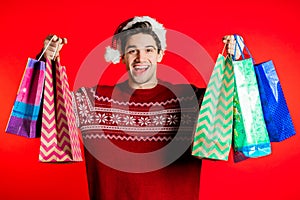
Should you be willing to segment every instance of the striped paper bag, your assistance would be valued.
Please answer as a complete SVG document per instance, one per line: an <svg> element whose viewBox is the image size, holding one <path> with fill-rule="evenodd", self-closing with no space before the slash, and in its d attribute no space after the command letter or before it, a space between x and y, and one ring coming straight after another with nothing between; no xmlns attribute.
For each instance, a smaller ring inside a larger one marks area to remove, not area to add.
<svg viewBox="0 0 300 200"><path fill-rule="evenodd" d="M232 139L233 110L233 105L234 83L232 62L231 58L227 57L226 58L220 54L217 59L214 69L211 76L200 108L193 145L192 154L197 157L221 160L228 160L228 156L230 151Z"/></svg>
<svg viewBox="0 0 300 200"><path fill-rule="evenodd" d="M42 122L41 140L39 160L43 162L53 162L76 161L82 161L79 137L76 125L74 112L72 109L71 94L69 88L65 67L60 65L60 62L55 62L55 67L52 67L50 60L46 60L46 76L45 83Z"/></svg>

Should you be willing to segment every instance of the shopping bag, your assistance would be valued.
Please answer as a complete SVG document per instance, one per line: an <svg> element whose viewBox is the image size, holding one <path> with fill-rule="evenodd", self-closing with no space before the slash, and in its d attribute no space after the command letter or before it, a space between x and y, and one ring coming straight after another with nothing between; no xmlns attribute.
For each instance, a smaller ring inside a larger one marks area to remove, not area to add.
<svg viewBox="0 0 300 200"><path fill-rule="evenodd" d="M238 43L236 43L236 47L237 45L242 54L243 60L235 60L235 54L233 57L234 85L234 97L233 104L234 108L233 113L233 137L234 157L240 160L241 155L246 158L252 158L269 155L271 152L271 145L263 115L260 98L253 62L252 58L245 59L242 51ZM238 36L235 35L236 41ZM248 51L247 47L244 48Z"/></svg>
<svg viewBox="0 0 300 200"><path fill-rule="evenodd" d="M27 64L24 72L11 113L9 119L6 129L6 132L30 138L40 137L40 124L42 92L43 90L45 75L45 62L41 61L30 58L28 58Z"/></svg>
<svg viewBox="0 0 300 200"><path fill-rule="evenodd" d="M231 58L227 57L225 58L221 53L218 57L204 95L198 117L192 150L192 155L197 157L220 160L228 160L228 156L231 148L232 136L233 110L233 105L234 83L232 62Z"/></svg>
<svg viewBox="0 0 300 200"><path fill-rule="evenodd" d="M60 65L60 61L56 61L53 67L51 61L47 59L46 62L46 74L43 104L44 106L42 116L42 120L41 141L39 159L42 162L54 162L77 161L82 161L79 137L76 125L74 112L72 109L71 94L69 88L65 67Z"/></svg>
<svg viewBox="0 0 300 200"><path fill-rule="evenodd" d="M40 60L48 48L50 44L54 38L54 35L49 41L37 60L29 58L18 90L16 99L6 128L6 132L30 138L40 137L41 127L41 118L42 104L41 106L45 75L45 62Z"/></svg>
<svg viewBox="0 0 300 200"><path fill-rule="evenodd" d="M270 59L269 61L263 62L255 65L254 67L258 84L264 117L271 142L279 142L288 138L296 134L292 120L284 95L280 82L275 69L274 63Z"/></svg>

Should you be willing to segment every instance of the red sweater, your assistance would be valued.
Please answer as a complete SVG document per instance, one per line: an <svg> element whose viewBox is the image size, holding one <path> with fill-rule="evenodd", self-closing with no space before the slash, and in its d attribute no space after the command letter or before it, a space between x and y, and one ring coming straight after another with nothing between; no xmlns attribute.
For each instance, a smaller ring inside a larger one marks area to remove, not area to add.
<svg viewBox="0 0 300 200"><path fill-rule="evenodd" d="M161 81L154 89L130 89L127 81L113 86L99 86L92 88L82 88L72 94L77 123L81 131L84 143L87 174L91 199L114 200L151 200L155 199L172 200L196 200L199 196L199 189L201 161L190 155L190 146L192 142L195 124L198 115L199 105L204 93L204 89L198 89L189 85L174 85Z"/></svg>

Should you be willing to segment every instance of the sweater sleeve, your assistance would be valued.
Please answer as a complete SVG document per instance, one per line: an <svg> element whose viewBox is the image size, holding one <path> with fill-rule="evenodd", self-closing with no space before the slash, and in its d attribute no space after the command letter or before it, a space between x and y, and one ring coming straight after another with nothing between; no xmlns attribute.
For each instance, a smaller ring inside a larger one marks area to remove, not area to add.
<svg viewBox="0 0 300 200"><path fill-rule="evenodd" d="M202 103L206 88L199 88L193 85L191 85L192 87L193 88L198 100L199 107L200 109L201 103Z"/></svg>
<svg viewBox="0 0 300 200"><path fill-rule="evenodd" d="M92 119L94 118L93 113L94 105L94 101L93 101L95 89L94 87L90 88L84 87L82 87L77 90L72 92L71 91L72 100L72 104L75 116L76 122L77 127L80 128L89 124Z"/></svg>
<svg viewBox="0 0 300 200"><path fill-rule="evenodd" d="M76 126L79 127L79 121L78 114L77 110L78 110L75 96L77 91L73 92L75 91L71 91L72 103L73 110L75 115Z"/></svg>
<svg viewBox="0 0 300 200"><path fill-rule="evenodd" d="M85 116L83 116L85 112L84 111L87 105L87 98L84 91L85 91L85 88L79 88L78 90L74 91L71 92L72 100L72 104L75 116L76 124L77 127L80 128L82 123L83 117Z"/></svg>

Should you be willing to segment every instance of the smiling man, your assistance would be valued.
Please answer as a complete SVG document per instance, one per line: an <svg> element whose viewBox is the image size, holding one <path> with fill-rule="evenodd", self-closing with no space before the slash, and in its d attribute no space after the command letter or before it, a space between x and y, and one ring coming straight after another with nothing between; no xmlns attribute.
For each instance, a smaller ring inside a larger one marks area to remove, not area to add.
<svg viewBox="0 0 300 200"><path fill-rule="evenodd" d="M136 89L141 88L139 89L153 88L157 83L156 70L157 72L157 62L161 62L163 55L163 51L157 47L156 43L152 36L144 33L140 33L130 37L126 44L125 49L125 54L123 57L123 61L126 65L127 69L129 73L129 84L132 88Z"/></svg>
<svg viewBox="0 0 300 200"><path fill-rule="evenodd" d="M83 87L73 93L74 109L78 126L81 131L85 149L85 157L90 199L113 200L151 200L155 199L168 200L199 200L201 160L194 158L191 154L190 147L193 140L194 128L205 89L201 89L188 84L173 84L157 79L157 64L162 61L166 45L166 31L162 25L152 18L146 16L132 18L119 25L112 40L112 45L106 49L105 58L107 62L117 63L121 60L126 66L128 73L128 80L113 86L98 85L91 88ZM46 52L46 57L52 57L54 53L58 53L66 39L55 38ZM59 44L58 51L54 48ZM47 38L45 44L49 43Z"/></svg>

